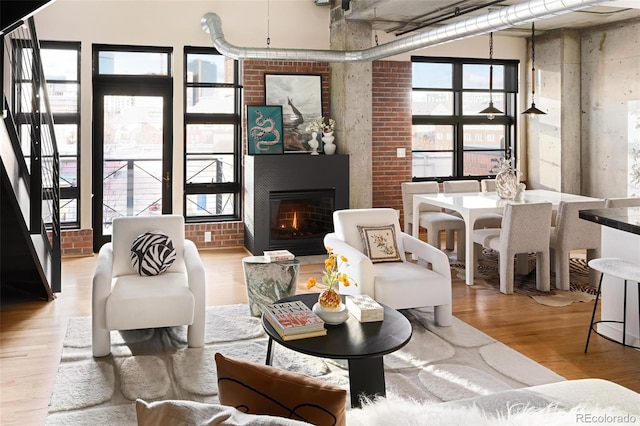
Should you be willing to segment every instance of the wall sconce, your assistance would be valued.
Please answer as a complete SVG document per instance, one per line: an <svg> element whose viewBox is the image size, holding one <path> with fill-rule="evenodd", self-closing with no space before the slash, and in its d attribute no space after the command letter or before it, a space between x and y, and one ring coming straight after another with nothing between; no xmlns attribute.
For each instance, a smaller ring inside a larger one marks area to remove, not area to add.
<svg viewBox="0 0 640 426"><path fill-rule="evenodd" d="M486 114L489 120L493 120L497 114L503 114L503 112L498 109L494 107L492 99L493 79L493 66L492 62L493 52L493 34L491 31L489 38L489 58L491 62L490 69L489 89L490 101L488 107L479 112L481 114Z"/></svg>

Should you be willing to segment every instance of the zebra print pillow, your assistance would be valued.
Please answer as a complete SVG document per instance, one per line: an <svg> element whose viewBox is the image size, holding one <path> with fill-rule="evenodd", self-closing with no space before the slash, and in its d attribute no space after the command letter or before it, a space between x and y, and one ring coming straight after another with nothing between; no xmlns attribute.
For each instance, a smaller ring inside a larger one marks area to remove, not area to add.
<svg viewBox="0 0 640 426"><path fill-rule="evenodd" d="M173 263L176 257L176 252L172 240L165 234L160 231L149 231L138 236L132 244L130 257L133 268L140 276L154 276L165 272Z"/></svg>

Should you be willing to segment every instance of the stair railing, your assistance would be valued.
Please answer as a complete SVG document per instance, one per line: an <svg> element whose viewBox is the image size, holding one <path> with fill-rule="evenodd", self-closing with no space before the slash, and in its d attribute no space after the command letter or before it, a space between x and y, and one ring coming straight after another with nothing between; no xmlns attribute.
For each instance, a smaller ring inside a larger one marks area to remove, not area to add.
<svg viewBox="0 0 640 426"><path fill-rule="evenodd" d="M2 63L2 86L4 91L9 85L14 88L12 95L14 110L13 116L16 127L15 131L20 137L20 143L14 145L14 150L19 149L15 156L27 159L30 200L29 217L25 219L31 235L41 234L50 259L39 259L49 279L49 284L53 292L61 292L61 251L60 190L59 186L60 172L59 154L55 136L53 116L51 112L45 76L41 60L40 49L33 17L24 22L18 23L14 28L2 35L4 48L3 59L9 58L10 68L10 76L5 76L6 69ZM11 115L10 103L5 102L4 116ZM13 120L4 120L7 125ZM11 79L7 85L6 77ZM26 140L30 146L24 146Z"/></svg>

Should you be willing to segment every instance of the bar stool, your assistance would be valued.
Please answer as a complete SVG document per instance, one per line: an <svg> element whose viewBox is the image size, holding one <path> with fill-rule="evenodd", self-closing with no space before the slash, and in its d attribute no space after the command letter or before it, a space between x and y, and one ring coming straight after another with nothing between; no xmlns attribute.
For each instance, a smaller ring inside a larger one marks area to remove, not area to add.
<svg viewBox="0 0 640 426"><path fill-rule="evenodd" d="M587 353L591 333L592 331L608 340L621 344L624 346L640 349L640 346L626 345L626 326L627 294L627 281L634 281L638 283L638 304L640 307L640 266L632 262L618 258L597 258L589 261L587 266L600 272L601 274L591 320L590 328L586 343L584 352ZM602 320L594 322L594 320L601 291L602 281L605 273L615 277L624 280L624 294L623 317L622 321L610 320ZM600 333L594 329L594 325L600 323L620 323L623 325L622 334L622 342L620 342ZM640 308L639 310L639 328L640 326Z"/></svg>

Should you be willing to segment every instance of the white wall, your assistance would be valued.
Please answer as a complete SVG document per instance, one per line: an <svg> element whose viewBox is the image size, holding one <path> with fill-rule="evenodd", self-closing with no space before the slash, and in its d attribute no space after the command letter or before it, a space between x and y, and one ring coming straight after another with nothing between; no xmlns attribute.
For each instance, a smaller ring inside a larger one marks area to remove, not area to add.
<svg viewBox="0 0 640 426"><path fill-rule="evenodd" d="M203 0L181 1L167 0L145 1L115 0L58 0L36 15L36 26L40 40L75 41L82 43L81 70L81 167L81 228L91 228L91 117L92 113L91 86L91 58L92 44L119 44L173 47L174 99L174 176L183 176L183 118L182 114L183 96L183 46L212 46L210 38L201 28L200 21L205 12L215 12L221 17L224 36L229 43L244 47L265 47L268 33L273 48L294 48L329 49L329 7L317 7L312 0ZM488 57L488 36L480 36L399 55L389 60L409 60L411 55L471 57ZM526 57L526 41L521 38L495 36L494 41L494 57L502 59L519 59L523 64ZM182 211L182 184L176 184L173 189L174 211ZM378 32L380 44L395 38L391 35Z"/></svg>

